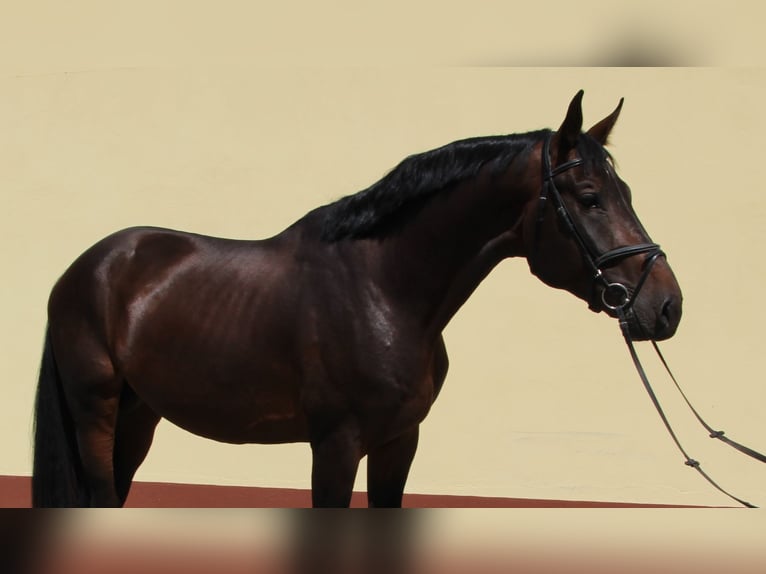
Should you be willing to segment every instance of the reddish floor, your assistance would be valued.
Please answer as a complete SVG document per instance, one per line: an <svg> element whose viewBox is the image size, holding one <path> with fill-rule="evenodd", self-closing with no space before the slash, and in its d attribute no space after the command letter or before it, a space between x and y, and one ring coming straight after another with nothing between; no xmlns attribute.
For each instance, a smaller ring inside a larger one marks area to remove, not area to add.
<svg viewBox="0 0 766 574"><path fill-rule="evenodd" d="M135 482L125 506L132 507L148 507L171 508L185 507L206 508L294 508L309 507L311 503L310 492L306 490L271 488L222 486L145 482ZM675 507L671 505L639 504L617 502L573 501L440 495L406 494L404 500L404 507L431 508L585 508ZM0 476L0 508L29 507L31 503L31 486L29 477ZM366 507L366 495L362 492L355 492L352 499L352 507Z"/></svg>

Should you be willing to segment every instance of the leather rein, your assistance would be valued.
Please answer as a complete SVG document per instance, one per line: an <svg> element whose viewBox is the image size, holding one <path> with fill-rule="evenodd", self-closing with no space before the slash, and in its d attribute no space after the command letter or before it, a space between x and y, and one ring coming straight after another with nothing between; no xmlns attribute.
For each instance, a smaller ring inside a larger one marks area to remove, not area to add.
<svg viewBox="0 0 766 574"><path fill-rule="evenodd" d="M722 488L702 469L700 463L689 456L681 444L659 402L636 352L629 326L634 315L633 306L638 295L657 260L665 255L657 243L642 243L612 249L600 254L588 236L575 221L563 201L554 181L559 174L583 164L584 160L580 158L573 159L551 168L550 148L553 132L547 135L542 147L542 189L539 197L535 236L535 248L541 234L546 204L550 201L563 227L575 240L586 264L591 269L594 290L601 286L601 303L616 314L624 338L635 367L648 394L669 434L685 459L685 465L695 469L716 489L745 507L756 508L752 504L733 495ZM717 439L747 455L766 463L766 456L725 436L724 431L714 429L704 421L688 399L670 369L656 342L652 339L652 345L675 386L696 418L709 433L709 437ZM618 282L610 282L602 271L627 258L646 253L641 276L632 288ZM589 305L595 309L595 295ZM534 259L530 258L530 264L534 267Z"/></svg>

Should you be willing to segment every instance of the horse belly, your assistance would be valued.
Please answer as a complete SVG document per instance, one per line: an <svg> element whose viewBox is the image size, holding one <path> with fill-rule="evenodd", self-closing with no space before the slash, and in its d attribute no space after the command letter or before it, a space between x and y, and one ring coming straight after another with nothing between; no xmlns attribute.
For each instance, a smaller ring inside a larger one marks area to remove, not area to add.
<svg viewBox="0 0 766 574"><path fill-rule="evenodd" d="M303 442L308 440L307 426L304 417L299 413L298 408L284 397L270 397L254 401L242 400L233 405L229 397L220 396L216 393L210 393L207 400L195 401L182 401L168 397L163 400L155 395L145 399L157 413L174 424L192 433L221 442L240 444L247 443L273 444L295 442Z"/></svg>
<svg viewBox="0 0 766 574"><path fill-rule="evenodd" d="M201 436L226 443L260 443L269 444L308 441L307 424L300 405L296 379L277 369L259 369L233 360L224 366L213 360L190 361L174 372L145 368L144 372L127 374L128 382L140 399L148 404L155 412L181 428Z"/></svg>
<svg viewBox="0 0 766 574"><path fill-rule="evenodd" d="M177 426L194 434L220 442L236 444L256 443L263 444L277 444L309 441L304 419L294 414L274 412L255 415L252 411L246 412L228 411L224 412L197 408L161 413L162 416Z"/></svg>

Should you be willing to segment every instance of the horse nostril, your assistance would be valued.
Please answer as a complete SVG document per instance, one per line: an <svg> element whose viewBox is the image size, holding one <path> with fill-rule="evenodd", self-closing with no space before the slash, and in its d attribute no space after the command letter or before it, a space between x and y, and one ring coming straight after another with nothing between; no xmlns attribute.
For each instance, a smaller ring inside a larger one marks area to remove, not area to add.
<svg viewBox="0 0 766 574"><path fill-rule="evenodd" d="M670 298L666 299L662 306L661 313L662 317L666 319L669 323L670 318L672 302Z"/></svg>
<svg viewBox="0 0 766 574"><path fill-rule="evenodd" d="M680 320L681 310L680 300L675 296L669 296L663 303L660 312L656 328L656 334L657 338L668 338L674 334Z"/></svg>
<svg viewBox="0 0 766 574"><path fill-rule="evenodd" d="M675 322L679 320L681 312L680 309L680 303L679 299L675 296L671 296L666 299L663 305L662 310L662 315L666 317L670 322Z"/></svg>

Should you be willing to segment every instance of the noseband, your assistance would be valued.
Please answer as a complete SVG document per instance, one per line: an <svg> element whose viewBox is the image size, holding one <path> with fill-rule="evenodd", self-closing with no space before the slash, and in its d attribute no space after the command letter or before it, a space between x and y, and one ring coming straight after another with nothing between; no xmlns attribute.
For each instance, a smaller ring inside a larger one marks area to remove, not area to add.
<svg viewBox="0 0 766 574"><path fill-rule="evenodd" d="M555 184L555 177L568 170L583 164L584 160L580 158L568 161L554 168L551 167L550 148L553 133L549 133L544 142L542 152L542 189L539 197L534 244L539 243L546 205L549 199L566 231L576 240L586 265L591 269L594 294L597 286L601 287L601 301L605 307L624 317L632 313L633 304L658 258L664 255L659 245L654 243L643 243L615 248L599 254L593 243L571 216ZM632 290L622 283L609 281L605 276L603 270L613 266L627 257L647 253L642 273ZM590 307L595 310L595 295L589 303Z"/></svg>

